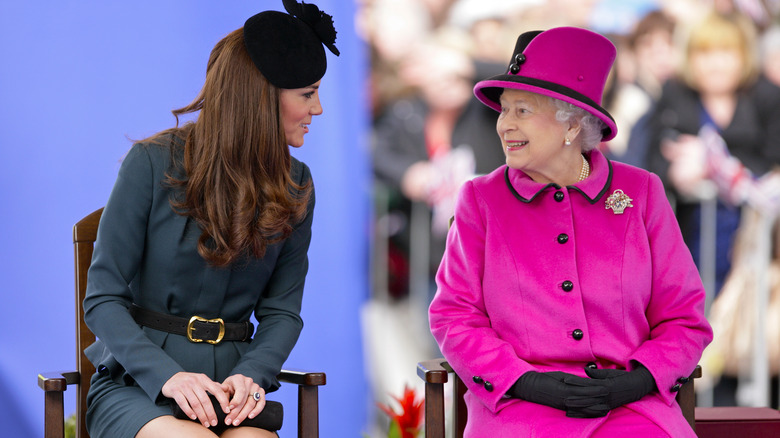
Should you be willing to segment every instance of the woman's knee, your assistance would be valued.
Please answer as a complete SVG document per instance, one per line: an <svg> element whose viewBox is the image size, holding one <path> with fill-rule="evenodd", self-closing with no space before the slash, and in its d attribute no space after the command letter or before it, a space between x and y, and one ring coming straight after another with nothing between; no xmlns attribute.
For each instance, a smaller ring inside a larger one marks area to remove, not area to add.
<svg viewBox="0 0 780 438"><path fill-rule="evenodd" d="M275 432L271 432L260 428L250 427L237 427L235 428L231 428L224 432L221 436L223 438L278 438L278 436Z"/></svg>
<svg viewBox="0 0 780 438"><path fill-rule="evenodd" d="M176 419L175 417L169 415L165 415L151 420L142 427L135 438L154 438L163 436L167 438L186 438L190 437L197 438L214 438L218 436L200 424L189 420Z"/></svg>

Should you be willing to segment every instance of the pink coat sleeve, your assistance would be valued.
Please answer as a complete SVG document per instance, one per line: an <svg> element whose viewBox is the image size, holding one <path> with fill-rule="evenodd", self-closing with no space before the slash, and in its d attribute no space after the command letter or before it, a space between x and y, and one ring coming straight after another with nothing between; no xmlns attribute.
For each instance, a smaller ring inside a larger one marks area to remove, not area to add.
<svg viewBox="0 0 780 438"><path fill-rule="evenodd" d="M650 338L640 345L630 358L645 365L655 378L660 394L668 404L672 403L676 394L674 387L680 378L685 378L693 371L704 349L712 341L712 330L704 315L705 295L700 278L689 251L682 238L678 223L668 202L660 179L651 173L647 194L645 220L652 261L652 276L651 295L646 311L646 315L650 329Z"/></svg>
<svg viewBox="0 0 780 438"><path fill-rule="evenodd" d="M450 364L467 386L470 392L477 396L491 411L497 412L510 400L504 396L513 383L524 373L535 368L520 359L512 345L501 339L491 325L483 300L482 279L484 271L486 230L480 206L474 194L474 185L469 181L462 187L456 208L455 219L447 238L447 247L436 277L438 289L429 309L429 316L432 333Z"/></svg>

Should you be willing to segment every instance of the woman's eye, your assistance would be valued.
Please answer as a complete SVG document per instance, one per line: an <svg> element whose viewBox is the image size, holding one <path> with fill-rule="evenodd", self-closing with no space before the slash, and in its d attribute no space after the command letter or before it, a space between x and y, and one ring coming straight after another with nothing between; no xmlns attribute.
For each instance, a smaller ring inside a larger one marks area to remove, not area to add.
<svg viewBox="0 0 780 438"><path fill-rule="evenodd" d="M312 98L314 93L312 92L308 92L310 93L306 93L305 92L304 97L308 99Z"/></svg>

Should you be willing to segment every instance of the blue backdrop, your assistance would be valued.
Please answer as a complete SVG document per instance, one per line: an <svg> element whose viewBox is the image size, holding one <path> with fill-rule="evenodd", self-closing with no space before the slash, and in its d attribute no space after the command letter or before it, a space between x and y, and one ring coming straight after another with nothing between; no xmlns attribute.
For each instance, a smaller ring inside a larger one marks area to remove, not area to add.
<svg viewBox="0 0 780 438"><path fill-rule="evenodd" d="M121 158L131 145L127 138L142 138L175 123L169 111L191 102L202 85L208 53L218 40L261 9L282 9L281 0L175 0L97 1L99 0L0 2L0 152L0 227L4 234L0 270L3 309L0 315L0 422L3 435L23 438L43 436L43 392L36 387L37 372L71 369L75 366L71 227L79 218L103 205L114 182ZM318 0L317 5L334 16L341 57L329 56L329 69L320 88L324 114L315 118L303 148L292 153L311 167L317 190L317 204L303 314L306 325L287 367L326 371L329 383L320 392L322 436L361 436L370 404L363 370L358 310L368 294L368 233L370 185L367 142L368 122L364 86L368 60L362 43L353 31L354 1ZM285 385L276 397L288 406L283 436L293 436L295 389ZM68 390L66 412L74 412L73 392Z"/></svg>

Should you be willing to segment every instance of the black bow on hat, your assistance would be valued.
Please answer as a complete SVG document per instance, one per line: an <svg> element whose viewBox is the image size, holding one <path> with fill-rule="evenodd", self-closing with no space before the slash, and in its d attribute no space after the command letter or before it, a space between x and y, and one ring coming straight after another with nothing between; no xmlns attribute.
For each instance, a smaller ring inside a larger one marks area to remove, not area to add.
<svg viewBox="0 0 780 438"><path fill-rule="evenodd" d="M336 33L331 16L323 12L314 4L299 3L294 0L282 0L287 14L275 11L264 11L249 18L244 25L245 44L252 61L269 82L279 88L289 89L306 87L320 80L326 71L327 63L323 43L336 57L340 54L335 45Z"/></svg>

